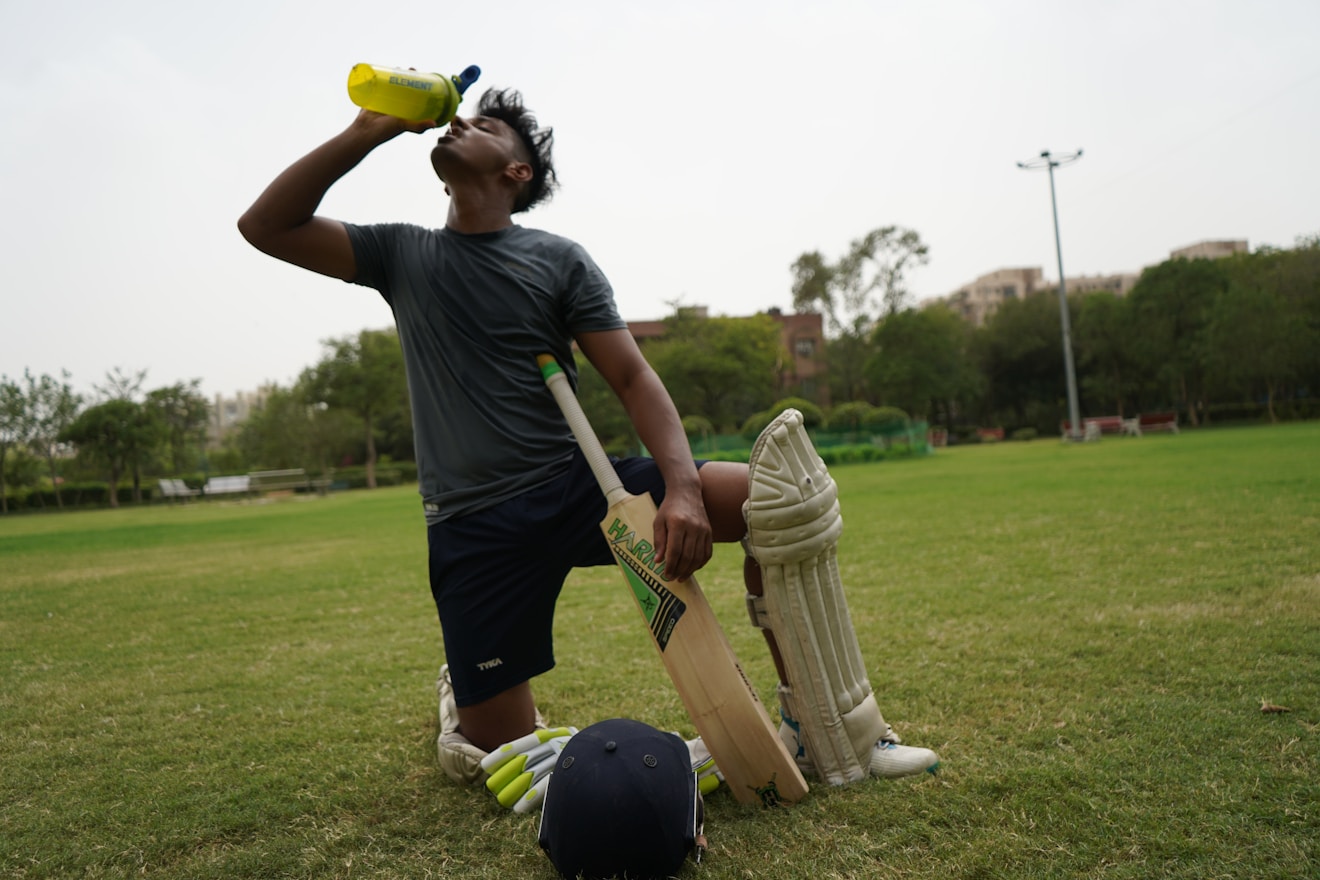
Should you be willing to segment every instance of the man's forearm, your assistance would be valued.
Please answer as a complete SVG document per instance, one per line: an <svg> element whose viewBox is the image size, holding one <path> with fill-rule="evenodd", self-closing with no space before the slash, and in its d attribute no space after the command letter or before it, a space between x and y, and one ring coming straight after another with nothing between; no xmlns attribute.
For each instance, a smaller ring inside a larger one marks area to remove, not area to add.
<svg viewBox="0 0 1320 880"><path fill-rule="evenodd" d="M355 124L292 164L266 188L239 221L239 227L246 238L258 247L263 236L284 232L302 225L312 219L321 201L331 186L360 163L381 141L365 129Z"/></svg>
<svg viewBox="0 0 1320 880"><path fill-rule="evenodd" d="M659 378L653 371L647 370L632 384L623 403L642 441L655 461L664 479L668 491L676 489L700 492L700 480L681 421L669 395Z"/></svg>

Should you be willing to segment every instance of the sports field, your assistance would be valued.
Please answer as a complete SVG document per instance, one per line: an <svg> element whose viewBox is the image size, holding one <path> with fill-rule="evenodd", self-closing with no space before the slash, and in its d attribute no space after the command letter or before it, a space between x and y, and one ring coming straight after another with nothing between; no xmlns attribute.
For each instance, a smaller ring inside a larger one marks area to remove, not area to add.
<svg viewBox="0 0 1320 880"><path fill-rule="evenodd" d="M938 749L944 764L939 776L814 789L801 805L769 811L738 805L726 790L708 799L709 855L684 878L1315 877L1320 859L1320 423L1066 444L1053 440L946 449L921 460L835 467L846 523L839 560L880 707L908 742ZM0 877L366 878L553 878L535 843L537 817L507 814L483 788L457 789L436 768L433 681L443 653L425 576L424 527L416 492L405 488L266 503L190 505L0 518ZM582 726L617 714L692 733L614 568L576 572L562 598L556 623L559 668L536 682L538 701L552 723ZM773 666L742 606L741 549L723 546L701 579L751 677L772 704ZM1292 711L1263 713L1262 700Z"/></svg>

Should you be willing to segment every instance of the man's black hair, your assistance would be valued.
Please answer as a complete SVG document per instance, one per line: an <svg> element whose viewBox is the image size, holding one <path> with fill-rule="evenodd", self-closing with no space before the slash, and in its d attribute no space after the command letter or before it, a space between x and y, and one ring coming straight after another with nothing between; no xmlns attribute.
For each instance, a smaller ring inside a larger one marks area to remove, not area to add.
<svg viewBox="0 0 1320 880"><path fill-rule="evenodd" d="M539 128L536 118L523 104L521 93L510 89L500 90L490 89L483 94L478 105L478 114L501 120L515 131L527 150L527 159L532 169L532 177L520 191L514 205L513 213L520 213L549 198L558 185L552 157L553 128Z"/></svg>

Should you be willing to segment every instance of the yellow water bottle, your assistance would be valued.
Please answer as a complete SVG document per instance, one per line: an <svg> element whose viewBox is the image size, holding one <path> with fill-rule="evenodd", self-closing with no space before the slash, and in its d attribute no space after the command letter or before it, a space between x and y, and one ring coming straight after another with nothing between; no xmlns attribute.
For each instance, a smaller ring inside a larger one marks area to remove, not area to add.
<svg viewBox="0 0 1320 880"><path fill-rule="evenodd" d="M439 125L445 125L456 115L463 93L480 76L480 68L474 65L467 67L461 74L447 77L439 74L394 68L381 67L361 63L353 66L348 79L348 90L350 98L357 106L413 122L433 120Z"/></svg>

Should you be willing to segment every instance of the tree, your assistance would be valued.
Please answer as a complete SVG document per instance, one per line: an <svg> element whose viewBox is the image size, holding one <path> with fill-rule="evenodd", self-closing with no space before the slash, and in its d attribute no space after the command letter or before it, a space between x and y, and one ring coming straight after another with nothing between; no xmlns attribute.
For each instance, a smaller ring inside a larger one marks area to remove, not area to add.
<svg viewBox="0 0 1320 880"><path fill-rule="evenodd" d="M209 404L200 391L200 379L194 379L187 383L180 382L148 392L146 399L146 406L154 412L163 429L162 433L172 474L177 475L189 469L204 444L209 415Z"/></svg>
<svg viewBox="0 0 1320 880"><path fill-rule="evenodd" d="M771 316L763 314L745 318L705 317L689 309L679 308L666 322L666 336L646 343L645 354L668 389L681 416L702 416L721 429L734 429L747 414L765 407L775 398L780 367L786 355L782 348L779 325Z"/></svg>
<svg viewBox="0 0 1320 880"><path fill-rule="evenodd" d="M136 401L141 393L142 387L146 379L148 371L144 369L131 375L125 374L119 366L106 373L106 384L93 386L103 400L121 400Z"/></svg>
<svg viewBox="0 0 1320 880"><path fill-rule="evenodd" d="M28 402L20 386L6 376L0 376L0 513L8 513L8 502L5 469L8 453L27 444L32 433L31 414Z"/></svg>
<svg viewBox="0 0 1320 880"><path fill-rule="evenodd" d="M72 422L82 404L82 396L74 392L68 382L70 375L67 371L62 373L63 383L43 374L38 380L25 370L25 378L28 386L27 399L30 409L32 430L29 439L29 444L47 463L58 508L63 509L57 463L61 443L59 436Z"/></svg>
<svg viewBox="0 0 1320 880"><path fill-rule="evenodd" d="M376 438L377 422L384 413L407 407L407 389L402 355L396 330L390 329L377 331L365 330L356 336L324 342L329 354L317 365L305 371L299 383L308 395L308 402L347 411L360 418L365 444L366 481L368 488L375 488L377 456Z"/></svg>
<svg viewBox="0 0 1320 880"><path fill-rule="evenodd" d="M929 420L933 413L941 412L946 425L951 422L959 401L971 396L976 386L976 377L969 358L970 329L965 321L952 311L942 308L928 308L917 310L910 309L888 314L876 327L871 344L872 352L866 363L865 372L870 387L881 402L898 407L920 419Z"/></svg>
<svg viewBox="0 0 1320 880"><path fill-rule="evenodd" d="M1220 294L1211 310L1207 326L1208 376L1225 387L1249 395L1263 391L1268 415L1272 423L1279 422L1274 405L1280 387L1297 376L1307 349L1306 329L1290 315L1283 297L1274 291L1261 287L1232 283Z"/></svg>
<svg viewBox="0 0 1320 880"><path fill-rule="evenodd" d="M575 353L578 377L577 395L597 437L608 453L620 456L639 454L642 446L626 410L610 386L585 356L580 351Z"/></svg>
<svg viewBox="0 0 1320 880"><path fill-rule="evenodd" d="M1071 299L1070 312L1073 316L1072 338L1076 348L1079 379L1083 398L1095 404L1106 414L1125 415L1125 401L1137 394L1140 386L1132 341L1134 337L1129 301L1110 292L1095 292Z"/></svg>
<svg viewBox="0 0 1320 880"><path fill-rule="evenodd" d="M261 407L253 411L239 429L236 444L244 461L262 468L301 468L327 474L334 463L358 449L361 441L361 427L358 418L349 411L307 402L309 395L305 389L273 387L267 394Z"/></svg>
<svg viewBox="0 0 1320 880"><path fill-rule="evenodd" d="M894 226L887 226L873 230L850 244L848 252L835 264L828 264L819 252L803 253L792 266L794 305L800 312L813 307L825 314L832 329L836 331L863 331L881 316L896 313L907 305L906 274L910 268L929 262L929 249L915 231Z"/></svg>
<svg viewBox="0 0 1320 880"><path fill-rule="evenodd" d="M101 398L107 400L118 400L138 403L148 371L144 369L130 375L123 372L122 368L117 367L106 373L106 384L94 386ZM133 499L136 503L141 501L141 480L142 468L154 450L150 448L135 449L127 463L132 473ZM153 435L159 435L159 431L152 431Z"/></svg>
<svg viewBox="0 0 1320 880"><path fill-rule="evenodd" d="M1019 427L1034 427L1043 434L1055 431L1063 414L1066 379L1062 367L1062 345L1056 300L1048 296L1031 296L1021 300L1006 300L989 318L974 338L977 359L986 385L980 415L983 424L1008 422Z"/></svg>
<svg viewBox="0 0 1320 880"><path fill-rule="evenodd" d="M799 311L817 310L825 315L830 338L827 353L836 400L865 400L863 384L864 364L869 355L868 338L875 323L883 316L897 314L907 301L906 274L910 269L928 263L929 250L915 231L894 226L876 228L851 244L848 251L837 263L831 264L818 252L803 253L792 265L794 308Z"/></svg>
<svg viewBox="0 0 1320 880"><path fill-rule="evenodd" d="M61 431L58 437L59 442L75 444L81 454L108 469L109 503L111 507L118 507L118 484L125 469L131 469L160 441L161 425L143 404L123 399L111 399L86 409ZM134 501L141 501L140 485L134 484Z"/></svg>
<svg viewBox="0 0 1320 880"><path fill-rule="evenodd" d="M1176 258L1146 269L1129 295L1134 321L1133 327L1137 353L1147 371L1161 380L1168 394L1185 410L1188 422L1198 426L1205 399L1205 368L1208 352L1206 330L1210 312L1217 296L1227 288L1228 276L1219 260Z"/></svg>
<svg viewBox="0 0 1320 880"><path fill-rule="evenodd" d="M1252 290L1248 295L1258 296L1268 292L1278 298L1273 301L1288 323L1287 333L1279 337L1279 343L1287 348L1292 366L1287 370L1291 377L1276 384L1276 393L1299 396L1320 387L1320 236L1298 238L1296 248L1289 250L1262 247L1249 254L1236 254L1221 261L1237 296ZM1275 359L1284 353L1276 345L1260 353ZM1226 363L1215 364L1217 377ZM1278 372L1278 365L1268 371Z"/></svg>

